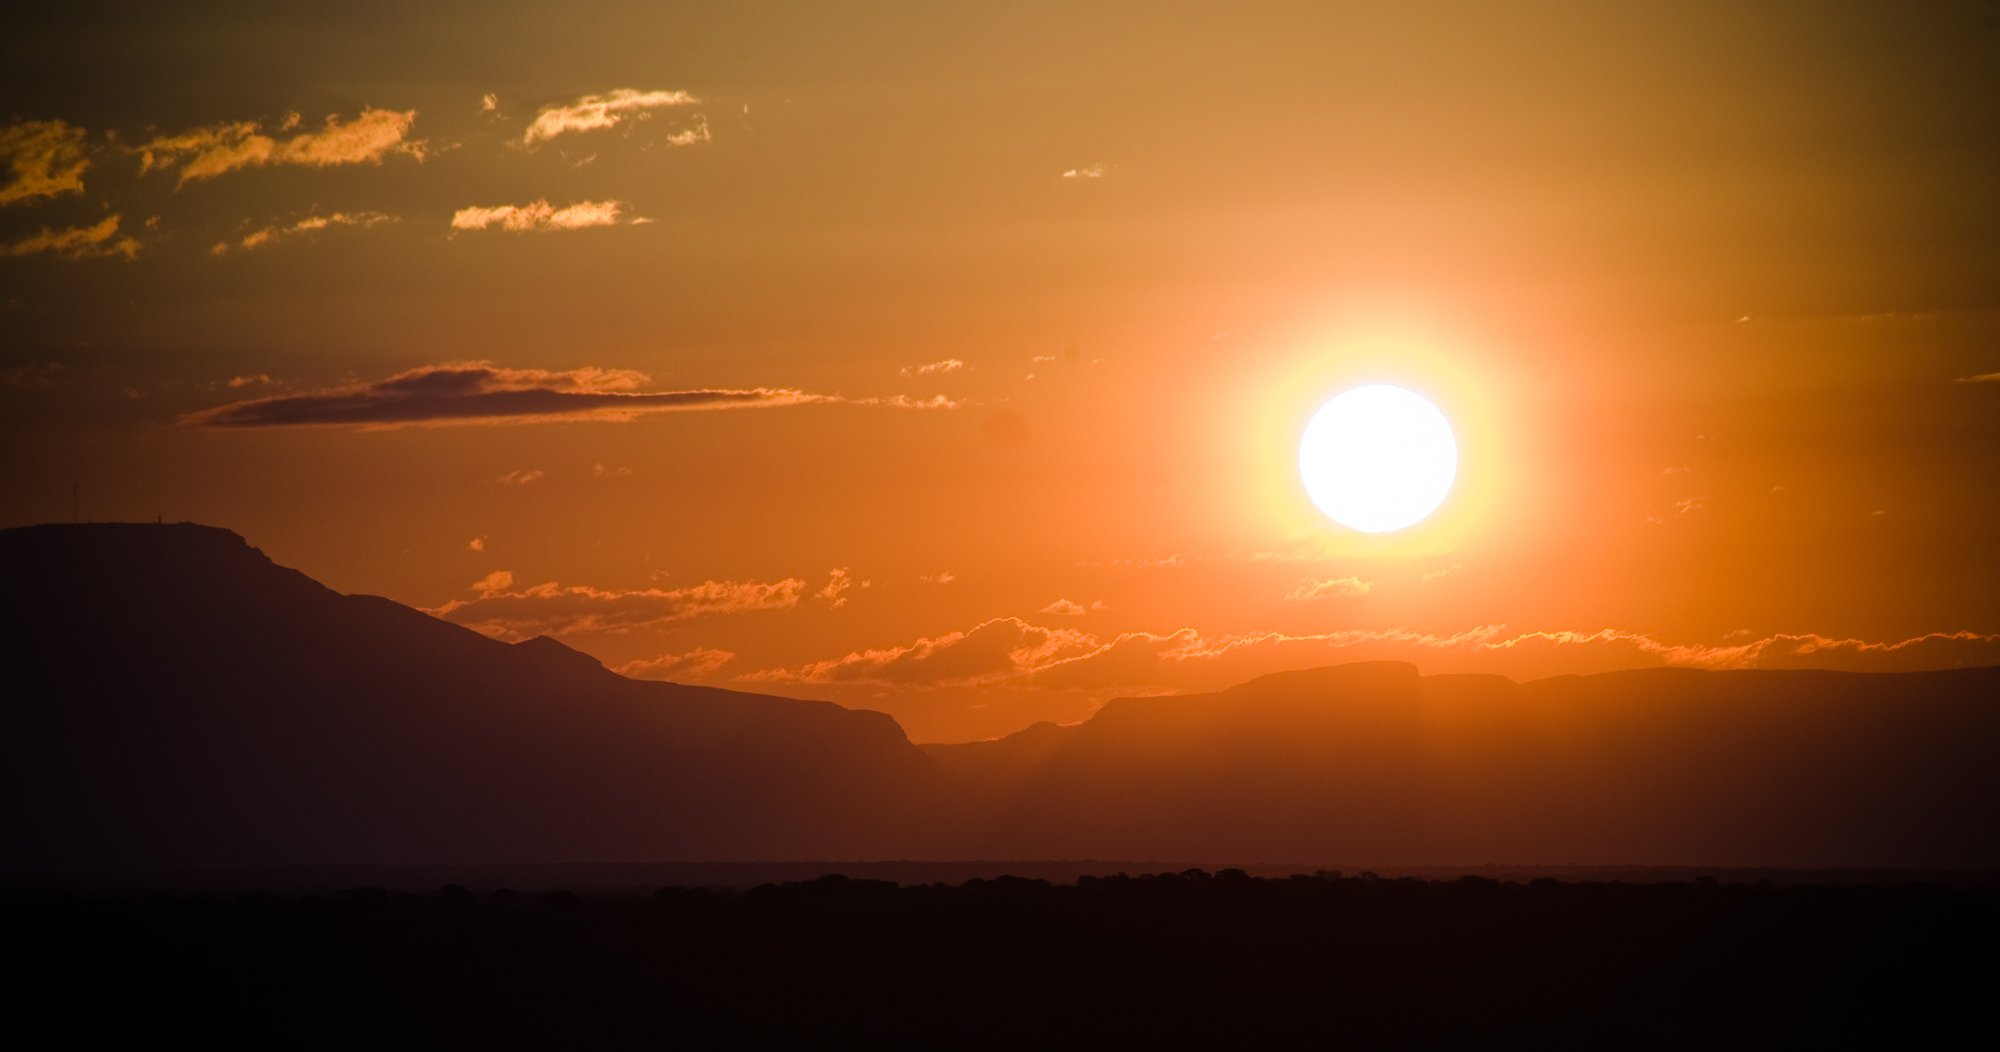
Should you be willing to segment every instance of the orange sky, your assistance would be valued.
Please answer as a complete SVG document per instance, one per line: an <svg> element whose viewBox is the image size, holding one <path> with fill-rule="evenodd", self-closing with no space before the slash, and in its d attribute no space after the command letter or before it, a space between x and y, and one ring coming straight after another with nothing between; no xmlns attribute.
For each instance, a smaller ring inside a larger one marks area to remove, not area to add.
<svg viewBox="0 0 2000 1052"><path fill-rule="evenodd" d="M1848 11L1831 5L1005 5L712 5L688 10L483 3L417 19L394 5L349 4L319 17L266 9L57 15L0 41L0 428L8 455L0 525L68 519L74 482L85 518L194 520L223 526L339 590L382 594L510 639L546 632L625 671L888 710L920 741L963 740L1086 715L1110 695L1214 688L1271 670L1378 657L1524 677L1663 663L1928 668L2000 660L2000 312L2000 37L1991 3ZM1460 433L1460 482L1437 516L1403 533L1371 538L1324 521L1295 478L1297 434L1326 397L1367 381L1399 382L1433 398Z"/></svg>

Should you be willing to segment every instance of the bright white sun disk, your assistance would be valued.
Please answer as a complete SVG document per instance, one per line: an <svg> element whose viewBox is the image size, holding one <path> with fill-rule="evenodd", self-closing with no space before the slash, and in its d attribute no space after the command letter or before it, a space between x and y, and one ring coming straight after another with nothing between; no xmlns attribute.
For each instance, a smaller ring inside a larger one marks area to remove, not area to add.
<svg viewBox="0 0 2000 1052"><path fill-rule="evenodd" d="M1448 495L1457 471L1457 445L1449 422L1432 402L1402 387L1378 384L1351 389L1330 400L1310 419L1300 443L1299 465L1302 480L1313 503L1338 523L1363 532L1384 533L1409 527L1430 515Z"/></svg>

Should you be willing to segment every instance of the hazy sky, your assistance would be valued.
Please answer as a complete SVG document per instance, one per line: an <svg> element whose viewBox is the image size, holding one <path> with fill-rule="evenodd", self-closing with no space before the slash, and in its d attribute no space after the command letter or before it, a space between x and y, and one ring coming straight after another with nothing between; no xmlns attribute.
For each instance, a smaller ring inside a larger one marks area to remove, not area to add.
<svg viewBox="0 0 2000 1052"><path fill-rule="evenodd" d="M274 5L65 6L0 38L0 524L69 519L73 484L84 518L194 520L223 526L341 591L379 593L512 640L546 632L629 673L835 700L892 712L919 741L974 738L1086 715L1109 695L1218 687L1265 671L1377 657L1522 677L1662 663L1906 668L2000 661L2000 8L1993 4L1026 4L429 5L341 4L307 17ZM1462 442L1459 486L1432 520L1380 538L1342 530L1312 509L1294 469L1299 430L1327 397L1372 380L1419 389L1446 411Z"/></svg>

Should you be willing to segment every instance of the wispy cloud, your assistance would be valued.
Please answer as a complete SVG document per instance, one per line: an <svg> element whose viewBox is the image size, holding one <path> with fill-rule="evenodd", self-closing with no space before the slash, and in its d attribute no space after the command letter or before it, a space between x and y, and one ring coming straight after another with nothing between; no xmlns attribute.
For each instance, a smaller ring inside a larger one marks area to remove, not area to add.
<svg viewBox="0 0 2000 1052"><path fill-rule="evenodd" d="M832 399L845 404L920 411L956 410L964 407L966 403L943 395L936 395L929 398L922 398L898 394L886 396L872 396Z"/></svg>
<svg viewBox="0 0 2000 1052"><path fill-rule="evenodd" d="M1360 596L1373 589L1373 583L1353 576L1321 580L1303 579L1283 597L1289 601L1308 601L1331 598Z"/></svg>
<svg viewBox="0 0 2000 1052"><path fill-rule="evenodd" d="M526 485L539 481L546 477L546 473L538 469L514 469L498 477L494 481L503 485L513 485L517 486Z"/></svg>
<svg viewBox="0 0 2000 1052"><path fill-rule="evenodd" d="M1060 598L1037 611L1042 614L1057 616L1082 616L1088 612L1088 608L1066 598Z"/></svg>
<svg viewBox="0 0 2000 1052"><path fill-rule="evenodd" d="M4 163L8 176L0 185L0 206L83 191L82 175L89 165L85 152L85 131L59 120L19 122L0 129L0 163Z"/></svg>
<svg viewBox="0 0 2000 1052"><path fill-rule="evenodd" d="M570 103L546 107L539 111L522 137L523 145L531 145L567 134L612 128L629 118L643 118L655 109L696 104L701 100L687 92L675 90L642 91L622 87L601 95L586 95Z"/></svg>
<svg viewBox="0 0 2000 1052"><path fill-rule="evenodd" d="M1090 165L1069 169L1062 173L1062 178L1070 180L1093 180L1102 178L1108 173L1109 167L1105 164L1101 162Z"/></svg>
<svg viewBox="0 0 2000 1052"><path fill-rule="evenodd" d="M570 230L619 225L625 204L615 200L577 202L561 208L555 208L544 198L525 205L505 205L490 207L471 206L459 209L453 214L450 225L453 230L468 231L493 228L513 232Z"/></svg>
<svg viewBox="0 0 2000 1052"><path fill-rule="evenodd" d="M834 608L844 607L849 601L845 593L854 586L855 582L848 568L842 567L831 570L828 583L813 596L814 599L827 602ZM869 582L863 581L860 586L866 588Z"/></svg>
<svg viewBox="0 0 2000 1052"><path fill-rule="evenodd" d="M475 598L451 601L426 612L497 638L514 641L541 635L619 633L707 616L795 608L805 593L806 583L797 577L773 582L712 580L684 588L620 590L547 582L516 591L512 574L500 570L471 585Z"/></svg>
<svg viewBox="0 0 2000 1052"><path fill-rule="evenodd" d="M723 667L733 661L737 655L733 652L719 648L698 647L682 653L663 655L657 658L636 660L619 667L617 671L622 675L633 678L664 680L699 680L711 678Z"/></svg>
<svg viewBox="0 0 2000 1052"><path fill-rule="evenodd" d="M571 420L624 421L655 412L777 407L838 400L791 389L700 389L665 391L640 390L651 378L635 371L591 367L569 370L513 369L474 360L422 367L369 384L235 402L183 417L186 425L213 428L251 428L297 426L335 426L389 428L402 426Z"/></svg>
<svg viewBox="0 0 2000 1052"><path fill-rule="evenodd" d="M67 260L117 257L129 260L136 258L141 248L140 243L132 237L118 234L121 216L114 214L91 226L58 230L43 228L39 233L0 247L0 255L12 257L32 255L47 252Z"/></svg>
<svg viewBox="0 0 2000 1052"><path fill-rule="evenodd" d="M365 228L396 221L396 217L378 212L365 211L353 213L336 212L325 215L314 215L286 224L267 225L240 238L233 248L239 252L266 247L277 241L334 227L350 226ZM210 250L213 255L225 255L233 249L229 242L218 242Z"/></svg>
<svg viewBox="0 0 2000 1052"><path fill-rule="evenodd" d="M912 686L952 684L963 685L996 682L1018 677L1062 655L1082 653L1091 647L1092 637L1074 630L1045 628L1014 618L997 618L965 631L920 639L904 646L853 652L843 657L792 668L767 670L749 675L745 679L815 683L864 682Z"/></svg>
<svg viewBox="0 0 2000 1052"><path fill-rule="evenodd" d="M1943 667L2000 662L2000 633L1936 632L1899 640L1874 641L1809 633L1741 634L1717 643L1670 643L1649 634L1617 629L1509 632L1501 625L1480 626L1449 634L1403 628L1350 630L1305 634L1262 632L1211 636L1189 627L1163 632L1138 631L1103 637L1078 630L1042 626L1014 618L998 618L965 631L918 639L908 645L852 652L841 658L751 673L742 679L832 684L861 683L904 688L1016 686L1055 690L1184 689L1194 680L1243 677L1276 670L1365 659L1398 658L1427 662L1423 655L1455 654L1459 667L1491 667L1490 663L1537 651L1586 649L1598 652L1597 662L1615 667L1665 665L1711 669L1837 667L1860 669Z"/></svg>
<svg viewBox="0 0 2000 1052"><path fill-rule="evenodd" d="M687 147L711 141L712 135L706 117L697 114L691 124L683 130L669 134L664 141L671 147Z"/></svg>
<svg viewBox="0 0 2000 1052"><path fill-rule="evenodd" d="M401 154L421 159L425 154L425 141L407 139L417 112L367 108L347 123L331 114L317 131L297 131L298 115L289 115L275 130L279 136L265 134L259 121L245 121L215 125L157 138L138 147L142 172L179 168L178 185L211 178L239 169L276 165L317 167L380 162L386 156Z"/></svg>
<svg viewBox="0 0 2000 1052"><path fill-rule="evenodd" d="M2000 382L2000 372L1970 375L1954 379L1953 383L1977 383Z"/></svg>
<svg viewBox="0 0 2000 1052"><path fill-rule="evenodd" d="M908 377L922 375L945 374L967 368L967 364L963 361L955 358L946 359L916 366L905 366L899 370L900 375Z"/></svg>

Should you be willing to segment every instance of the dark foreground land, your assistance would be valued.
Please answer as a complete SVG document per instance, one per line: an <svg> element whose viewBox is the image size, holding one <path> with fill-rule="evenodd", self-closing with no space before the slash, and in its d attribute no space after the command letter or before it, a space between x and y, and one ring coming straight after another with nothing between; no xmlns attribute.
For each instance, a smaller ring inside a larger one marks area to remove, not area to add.
<svg viewBox="0 0 2000 1052"><path fill-rule="evenodd" d="M834 877L736 891L666 888L649 893L471 891L455 885L425 896L364 889L333 894L124 896L13 892L0 901L0 964L8 972L0 1045L17 1048L185 1043L279 1047L685 1047L808 1045L996 1047L1218 1044L1320 1038L1359 1048L1458 1045L1474 1040L1555 1045L1905 1046L1991 1039L2000 895L1992 886L1871 886L1390 879L1317 875L1265 880L1228 870L1144 877L1082 877L1075 885L1011 878L916 886Z"/></svg>

